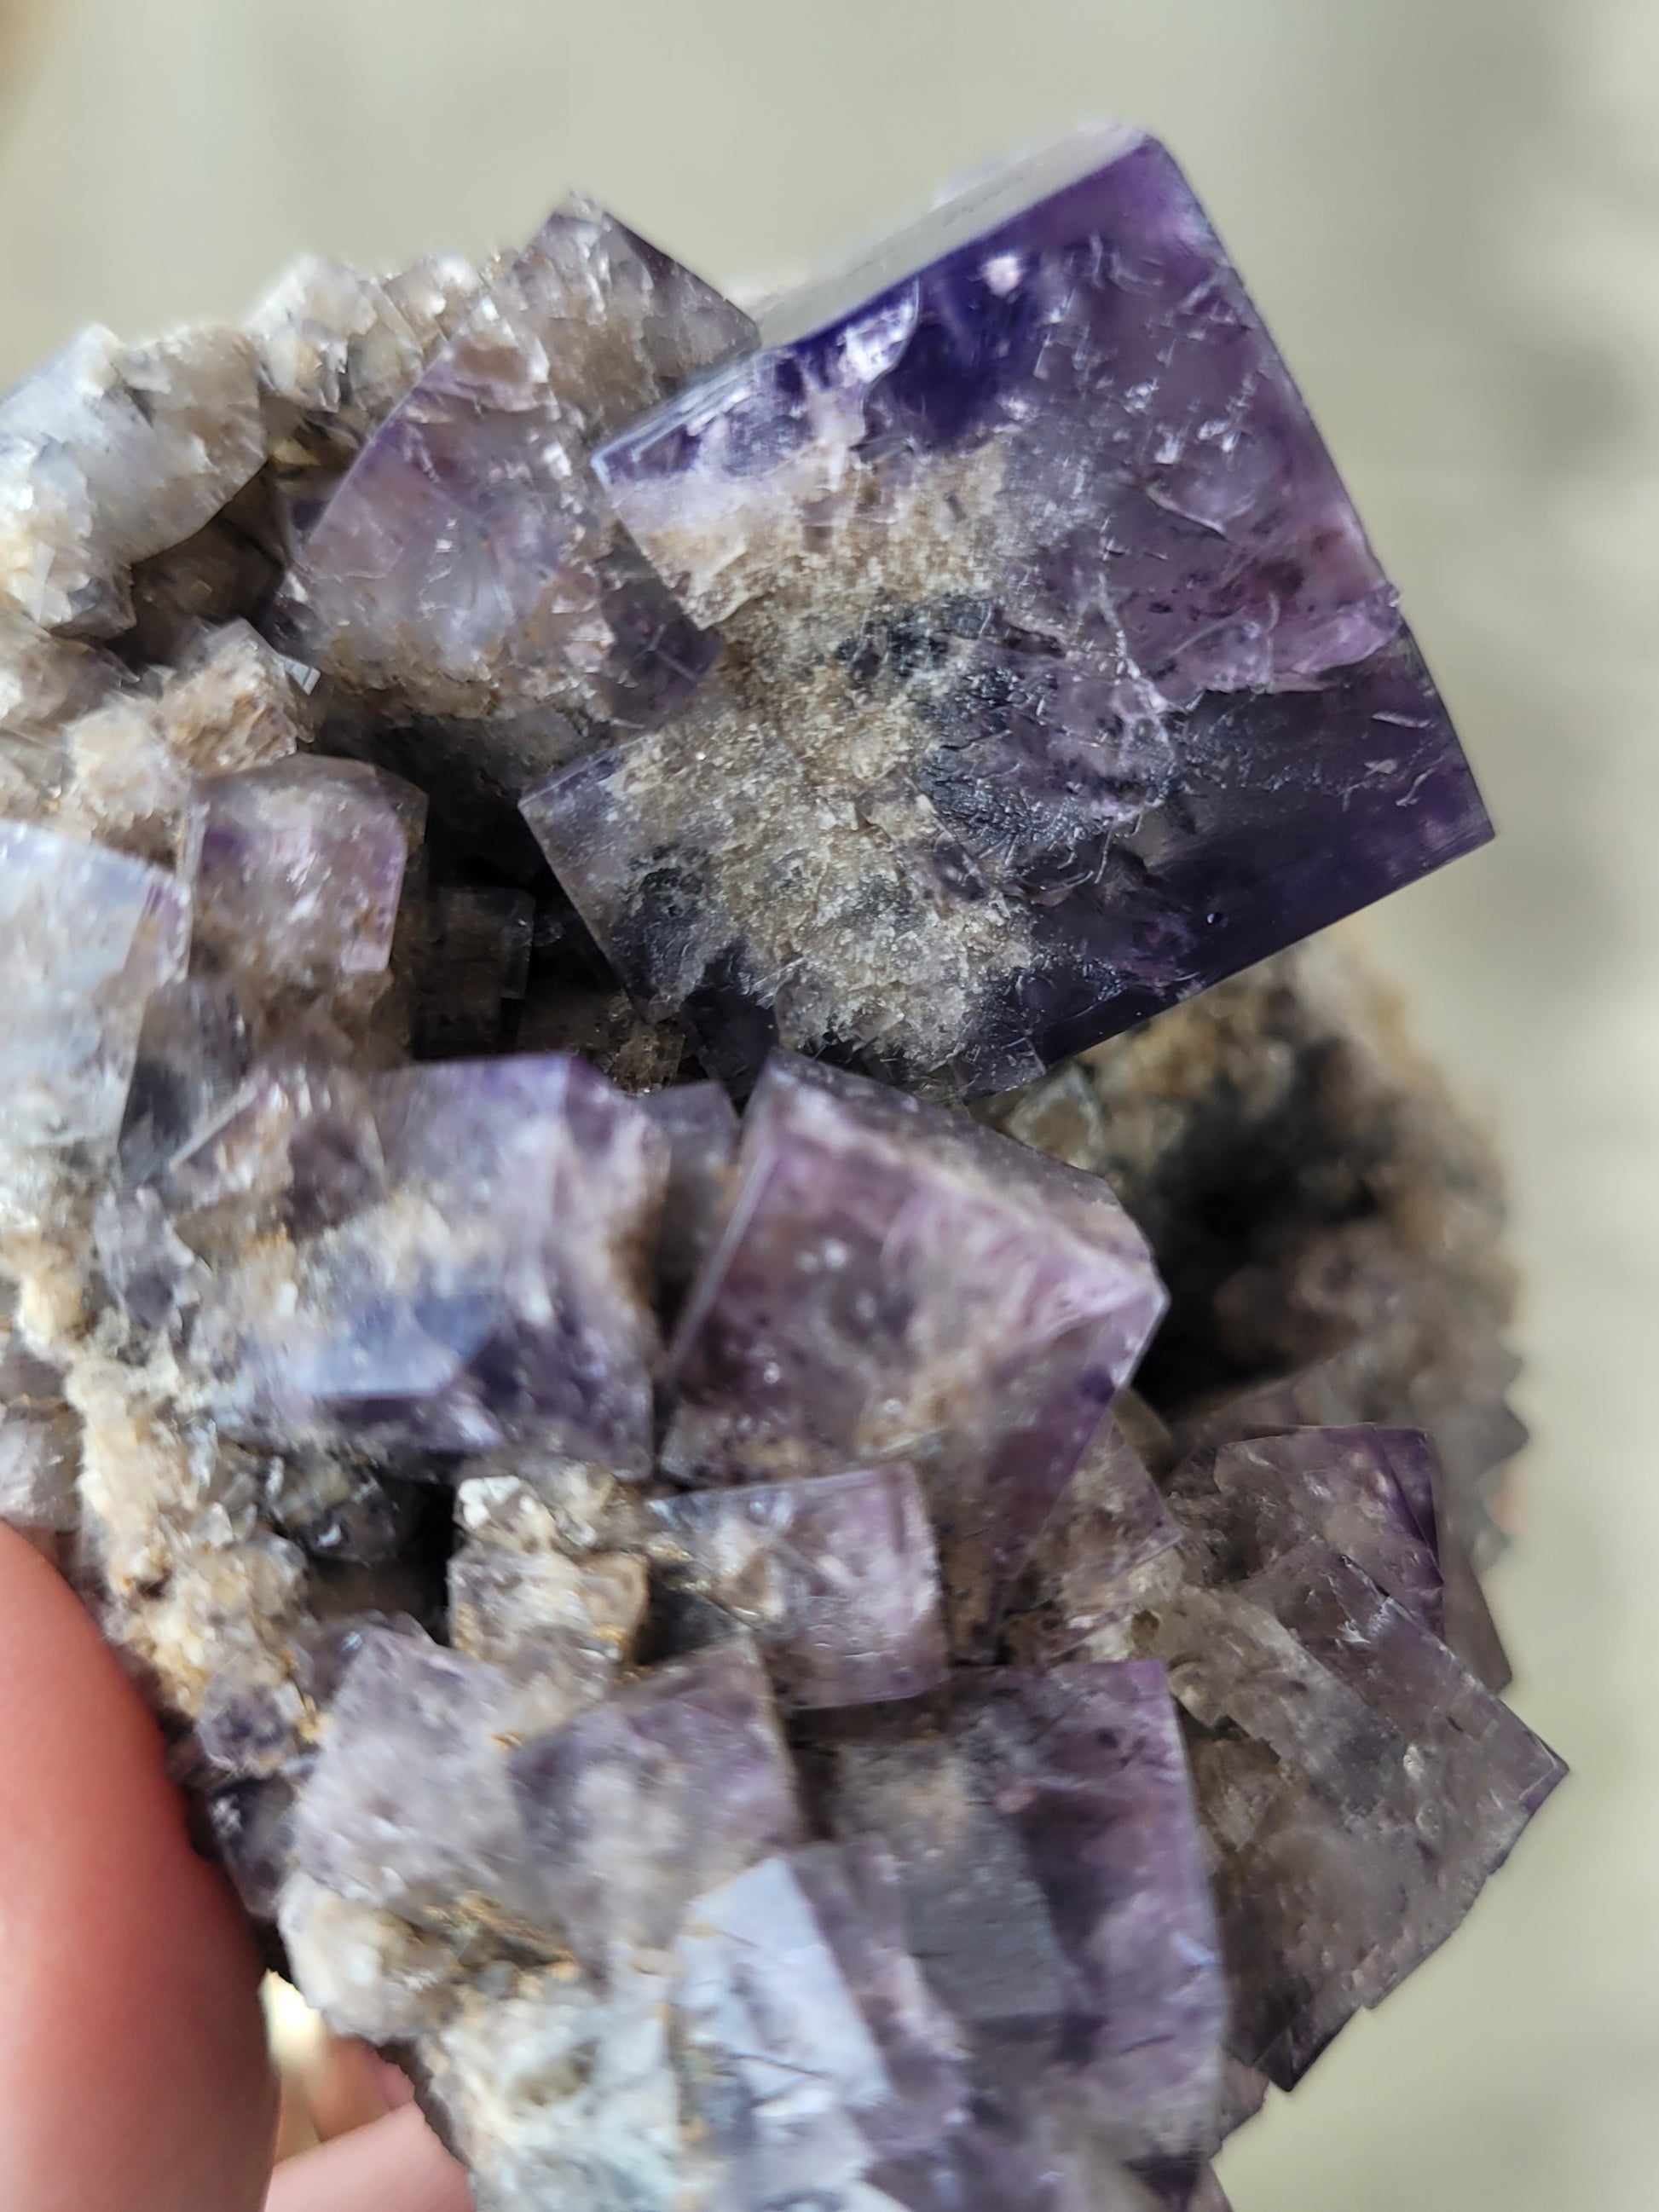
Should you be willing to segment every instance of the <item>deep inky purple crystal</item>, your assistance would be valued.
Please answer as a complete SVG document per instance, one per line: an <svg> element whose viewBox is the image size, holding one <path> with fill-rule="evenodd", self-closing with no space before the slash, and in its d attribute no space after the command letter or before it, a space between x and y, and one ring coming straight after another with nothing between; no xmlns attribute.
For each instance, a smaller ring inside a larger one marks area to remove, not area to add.
<svg viewBox="0 0 1659 2212"><path fill-rule="evenodd" d="M981 1642L997 1616L1007 1577L1029 1549L1149 1338L1164 1300L1142 1241L1105 1186L957 1118L854 1076L780 1054L771 1063L748 1112L726 1228L690 1291L669 1361L678 1404L663 1462L681 1480L714 1484L830 1471L872 1458L909 1458L921 1476L938 1527L956 1637Z"/></svg>
<svg viewBox="0 0 1659 2212"><path fill-rule="evenodd" d="M846 276L775 310L762 347L613 437L595 464L626 525L696 619L725 626L729 653L680 719L655 736L570 768L525 806L565 885L641 1000L682 1010L709 1065L741 1085L771 1037L900 1079L971 1092L1000 1089L1327 924L1483 842L1489 826L1449 723L1300 395L1179 170L1155 143L1103 132L963 197Z"/></svg>

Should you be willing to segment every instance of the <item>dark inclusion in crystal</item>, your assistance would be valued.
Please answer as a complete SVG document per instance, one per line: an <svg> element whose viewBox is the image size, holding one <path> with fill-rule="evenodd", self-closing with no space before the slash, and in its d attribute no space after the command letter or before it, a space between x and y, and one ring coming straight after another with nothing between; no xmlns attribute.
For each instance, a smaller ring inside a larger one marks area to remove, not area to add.
<svg viewBox="0 0 1659 2212"><path fill-rule="evenodd" d="M1218 241L1170 155L1151 140L1109 132L1085 137L953 202L842 278L785 301L767 321L763 345L612 437L594 463L625 525L696 620L723 628L726 655L678 717L652 736L580 762L529 797L525 811L559 875L641 1002L682 1011L709 1066L741 1087L773 1038L907 1082L969 1094L1006 1088L1484 842L1490 828L1450 724L1305 405Z"/></svg>

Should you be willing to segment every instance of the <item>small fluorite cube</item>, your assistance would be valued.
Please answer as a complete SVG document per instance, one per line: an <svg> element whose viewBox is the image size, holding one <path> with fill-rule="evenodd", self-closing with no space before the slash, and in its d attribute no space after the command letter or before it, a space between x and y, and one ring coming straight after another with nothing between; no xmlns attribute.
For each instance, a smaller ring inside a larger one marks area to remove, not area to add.
<svg viewBox="0 0 1659 2212"><path fill-rule="evenodd" d="M314 984L331 978L380 973L388 964L409 850L424 826L425 798L400 780L362 763L307 755L208 781L198 806L195 943L200 951L230 966L240 963L276 980Z"/></svg>
<svg viewBox="0 0 1659 2212"><path fill-rule="evenodd" d="M148 997L183 971L189 942L191 899L184 885L157 868L101 847L75 842L45 827L0 820L0 1101L4 1108L0 1147L112 1142L119 1131Z"/></svg>
<svg viewBox="0 0 1659 2212"><path fill-rule="evenodd" d="M945 1676L946 1656L937 1552L921 1491L913 1468L899 1463L777 1485L756 1485L660 1501L651 1510L665 1538L657 1553L670 1579L720 1606L755 1637L785 1705L799 1708L843 1706L908 1698L935 1686Z"/></svg>
<svg viewBox="0 0 1659 2212"><path fill-rule="evenodd" d="M1302 397L1184 177L1160 145L1130 132L1089 133L961 197L838 278L779 305L759 347L613 436L594 463L625 525L695 620L722 627L726 655L678 719L649 738L579 762L527 798L524 810L560 877L641 1001L683 1012L710 1068L744 1085L772 1040L920 1085L969 1094L1005 1089L1481 844L1490 828L1449 720Z"/></svg>
<svg viewBox="0 0 1659 2212"><path fill-rule="evenodd" d="M680 1661L658 1666L561 1729L530 1738L512 1752L508 1762L515 1798L531 1839L540 1881L581 1964L598 1973L638 1947L657 1949L671 1942L692 1899L805 1838L794 1776L763 1668L746 1640L734 1639Z"/></svg>
<svg viewBox="0 0 1659 2212"><path fill-rule="evenodd" d="M586 465L591 447L701 370L753 338L748 317L590 202L574 198L557 210L528 246L496 276L460 330L371 437L301 547L289 586L289 613L305 649L332 674L426 712L485 718L573 711L580 719L647 726L690 690L716 649L676 605L599 495Z"/></svg>
<svg viewBox="0 0 1659 2212"><path fill-rule="evenodd" d="M958 1638L982 1640L996 1615L1007 1577L1035 1540L1163 1313L1164 1295L1144 1242L1105 1184L939 1109L820 1064L777 1055L748 1109L726 1230L692 1287L670 1357L670 1378L679 1400L662 1462L681 1480L702 1485L795 1478L888 1459L909 1459L921 1476L939 1537L949 1607Z"/></svg>
<svg viewBox="0 0 1659 2212"><path fill-rule="evenodd" d="M408 1067L374 1079L369 1088L386 1185L382 1199L300 1245L291 1283L269 1286L254 1254L219 1301L220 1419L259 1437L289 1444L335 1438L389 1449L482 1449L514 1438L592 1458L626 1478L643 1477L651 1463L653 1376L659 1346L639 1261L658 1233L667 1147L646 1115L580 1060L529 1054Z"/></svg>

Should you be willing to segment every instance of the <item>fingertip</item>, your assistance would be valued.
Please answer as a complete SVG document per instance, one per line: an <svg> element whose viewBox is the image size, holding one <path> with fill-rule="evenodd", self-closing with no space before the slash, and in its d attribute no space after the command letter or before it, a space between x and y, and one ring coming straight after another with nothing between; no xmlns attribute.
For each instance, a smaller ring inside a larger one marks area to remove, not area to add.
<svg viewBox="0 0 1659 2212"><path fill-rule="evenodd" d="M6 2212L176 2212L182 2204L250 2212L260 2203L274 2128L275 2094L258 1999L258 1965L247 1929L222 1879L190 1848L180 1799L164 1778L160 1732L80 1605L52 1567L13 1530L0 1528L0 2172L7 2176Z"/></svg>
<svg viewBox="0 0 1659 2212"><path fill-rule="evenodd" d="M264 2212L471 2212L465 2171L443 2148L412 2105L277 2167L265 2200Z"/></svg>

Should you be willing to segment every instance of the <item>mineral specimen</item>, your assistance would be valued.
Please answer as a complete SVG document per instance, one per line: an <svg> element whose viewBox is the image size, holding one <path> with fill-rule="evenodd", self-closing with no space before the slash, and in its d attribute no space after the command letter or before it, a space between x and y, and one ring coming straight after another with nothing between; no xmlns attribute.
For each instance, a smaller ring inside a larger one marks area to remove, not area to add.
<svg viewBox="0 0 1659 2212"><path fill-rule="evenodd" d="M1445 713L1304 405L1186 182L1162 148L1131 133L1093 133L963 196L843 276L780 304L754 350L613 436L594 459L620 516L695 620L723 626L726 655L685 713L653 736L585 759L528 797L526 812L564 884L641 1000L682 1010L709 1066L744 1085L769 1038L903 1081L976 1094L1007 1087L1481 843L1490 829Z"/></svg>
<svg viewBox="0 0 1659 2212"><path fill-rule="evenodd" d="M1451 1932L1562 1771L1498 1698L1508 1667L1480 1589L1516 1447L1498 1194L1480 1147L1323 952L1286 953L1058 1069L1044 1066L1467 846L1484 823L1443 714L1295 392L1167 155L1127 137L1092 140L963 204L768 334L586 202L485 276L443 259L381 280L307 261L235 332L188 333L132 352L94 332L0 411L0 1515L65 1570L156 1706L199 1831L298 1984L337 2027L395 2052L489 2212L1225 2212L1212 2160L1224 2136ZM1037 1079L971 1119L870 1075L946 1093Z"/></svg>

